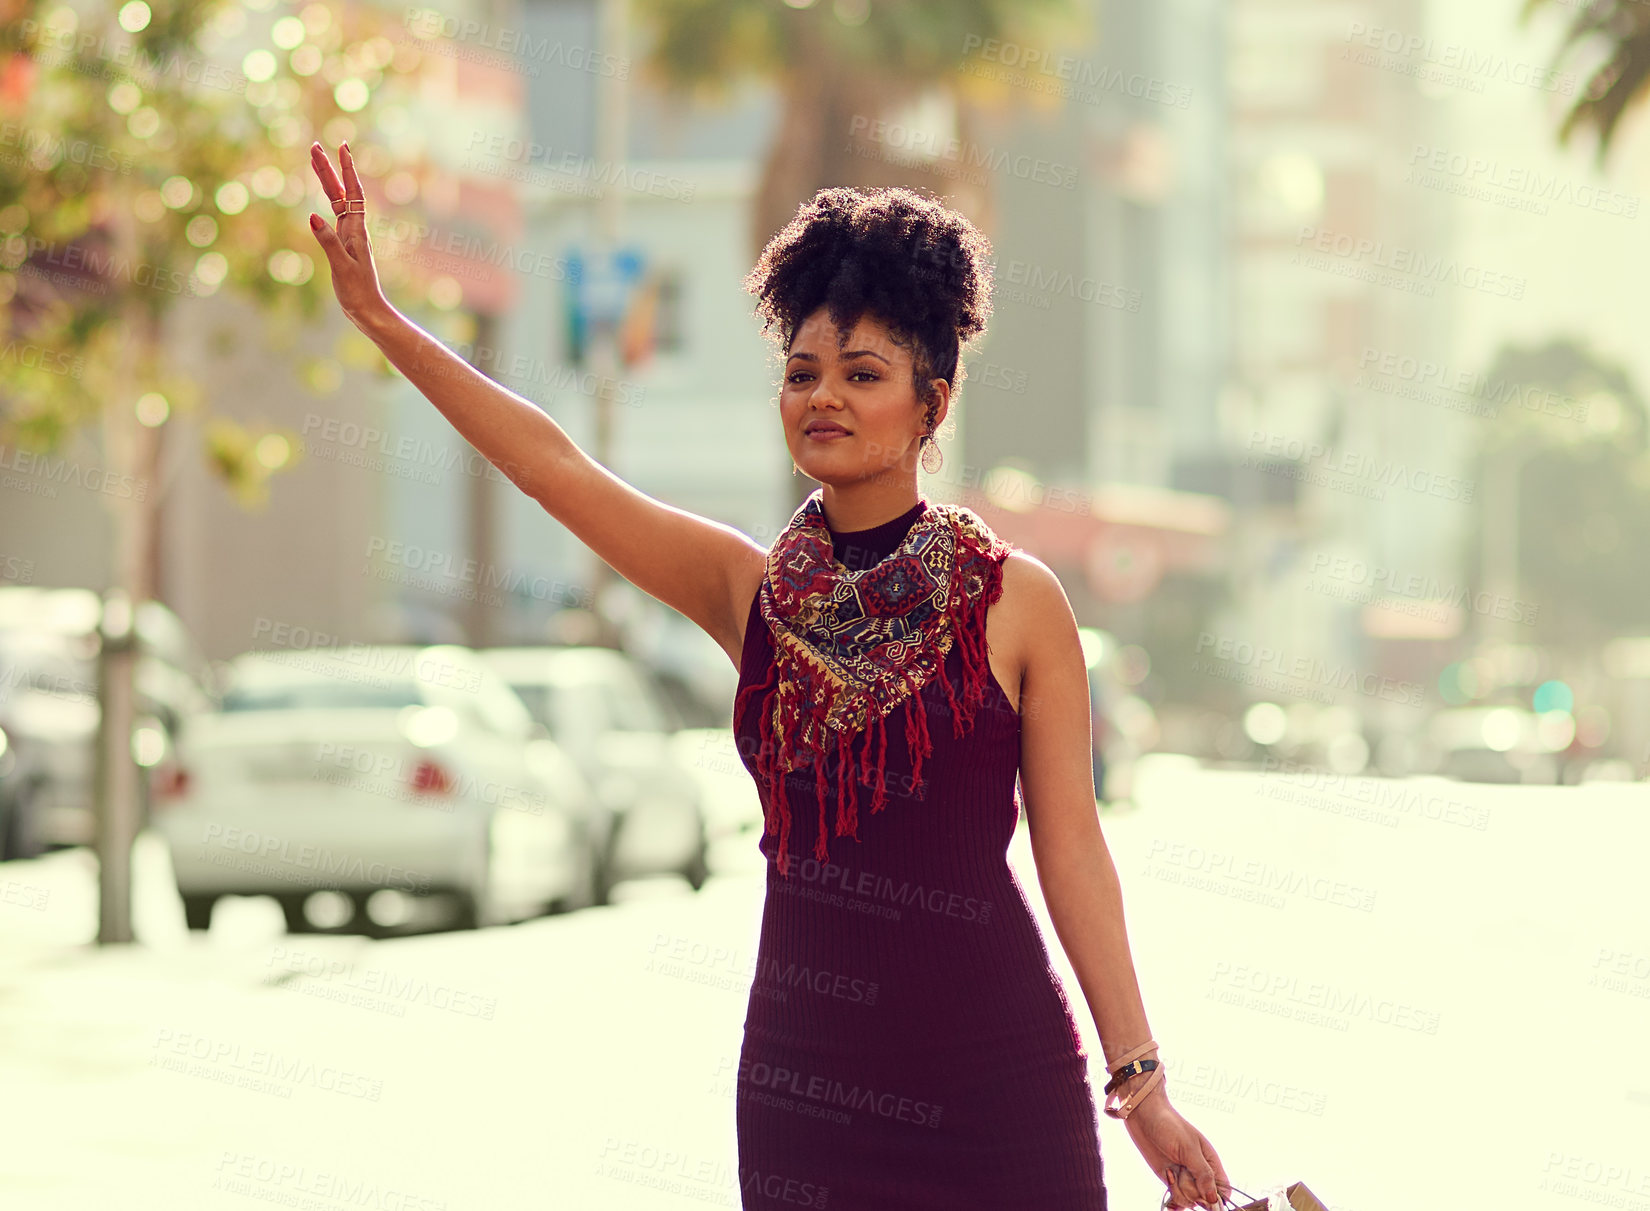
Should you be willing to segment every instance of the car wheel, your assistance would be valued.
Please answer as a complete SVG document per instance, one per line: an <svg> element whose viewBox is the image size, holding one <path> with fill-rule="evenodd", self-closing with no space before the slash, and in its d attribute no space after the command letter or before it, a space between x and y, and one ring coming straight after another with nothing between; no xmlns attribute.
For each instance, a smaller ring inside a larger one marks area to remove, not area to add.
<svg viewBox="0 0 1650 1211"><path fill-rule="evenodd" d="M37 780L31 780L18 788L9 808L0 808L0 860L24 860L39 857L43 849L34 840L32 823L34 802L41 783Z"/></svg>
<svg viewBox="0 0 1650 1211"><path fill-rule="evenodd" d="M698 849L688 865L682 872L694 891L700 891L709 878L707 843L702 837Z"/></svg>
<svg viewBox="0 0 1650 1211"><path fill-rule="evenodd" d="M485 842L486 847L480 866L481 870L480 883L467 887L456 887L447 889L454 904L453 920L450 928L457 930L474 930L501 923L493 897L495 852L490 825Z"/></svg>
<svg viewBox="0 0 1650 1211"><path fill-rule="evenodd" d="M581 886L570 894L558 898L553 906L553 911L563 913L600 905L606 903L607 889L604 856L599 842L592 839L587 846L584 865L584 875Z"/></svg>
<svg viewBox="0 0 1650 1211"><path fill-rule="evenodd" d="M20 816L20 804L8 805L0 801L0 861L14 860L22 857L19 841L17 836Z"/></svg>
<svg viewBox="0 0 1650 1211"><path fill-rule="evenodd" d="M311 925L305 913L305 904L307 900L307 893L287 894L276 897L283 913L288 934L303 934L315 932L315 927Z"/></svg>
<svg viewBox="0 0 1650 1211"><path fill-rule="evenodd" d="M614 875L614 859L620 825L616 820L609 826L603 839L594 842L593 848L594 878L594 892L593 905L605 906L611 903L611 894L616 882Z"/></svg>
<svg viewBox="0 0 1650 1211"><path fill-rule="evenodd" d="M487 924L483 894L473 889L458 889L450 894L454 905L450 929L458 930L474 930L482 928Z"/></svg>
<svg viewBox="0 0 1650 1211"><path fill-rule="evenodd" d="M593 848L592 861L592 877L593 885L592 906L607 906L611 901L612 882L607 848L599 843Z"/></svg>
<svg viewBox="0 0 1650 1211"><path fill-rule="evenodd" d="M212 913L217 897L210 895L194 895L186 894L182 896L187 928L192 931L196 930L203 931L209 930Z"/></svg>

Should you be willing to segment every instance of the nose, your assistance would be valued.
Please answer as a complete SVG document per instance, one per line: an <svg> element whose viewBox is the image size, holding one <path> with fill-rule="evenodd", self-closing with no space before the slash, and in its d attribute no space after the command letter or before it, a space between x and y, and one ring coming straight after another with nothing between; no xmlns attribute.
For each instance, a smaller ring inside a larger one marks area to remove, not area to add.
<svg viewBox="0 0 1650 1211"><path fill-rule="evenodd" d="M809 401L816 407L829 406L840 410L841 405L839 400L827 384L826 376L820 375L817 380Z"/></svg>

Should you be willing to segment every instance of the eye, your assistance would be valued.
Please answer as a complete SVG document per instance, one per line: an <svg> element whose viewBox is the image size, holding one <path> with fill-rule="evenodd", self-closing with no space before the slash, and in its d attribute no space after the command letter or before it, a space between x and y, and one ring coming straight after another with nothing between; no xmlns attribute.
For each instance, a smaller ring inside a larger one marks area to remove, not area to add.
<svg viewBox="0 0 1650 1211"><path fill-rule="evenodd" d="M851 380L864 376L868 377L871 381L878 381L880 377L875 371L868 369L862 369L851 372L849 376ZM786 382L794 384L812 376L810 371L798 370L786 376Z"/></svg>

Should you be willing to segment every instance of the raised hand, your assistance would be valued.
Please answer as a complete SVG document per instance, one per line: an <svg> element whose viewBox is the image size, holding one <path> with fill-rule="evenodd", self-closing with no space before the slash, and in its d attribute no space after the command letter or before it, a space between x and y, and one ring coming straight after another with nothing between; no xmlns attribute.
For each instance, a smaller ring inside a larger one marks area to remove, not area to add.
<svg viewBox="0 0 1650 1211"><path fill-rule="evenodd" d="M359 328L370 334L371 326L393 310L381 289L367 232L364 193L347 143L340 145L339 158L343 174L342 180L318 140L311 147L312 166L332 204L337 220L336 230L312 212L309 222L330 264L334 291L345 314Z"/></svg>

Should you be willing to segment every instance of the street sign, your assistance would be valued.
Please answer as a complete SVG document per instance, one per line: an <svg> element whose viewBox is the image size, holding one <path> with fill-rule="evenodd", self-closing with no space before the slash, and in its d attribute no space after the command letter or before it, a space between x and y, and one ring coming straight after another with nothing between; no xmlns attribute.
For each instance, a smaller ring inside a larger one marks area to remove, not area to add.
<svg viewBox="0 0 1650 1211"><path fill-rule="evenodd" d="M606 253L588 253L576 247L567 254L566 290L569 357L574 364L585 365L595 338L602 331L616 331L637 302L638 286L644 276L645 262L641 249L629 245ZM620 348L621 362L626 348L630 342L622 342Z"/></svg>

